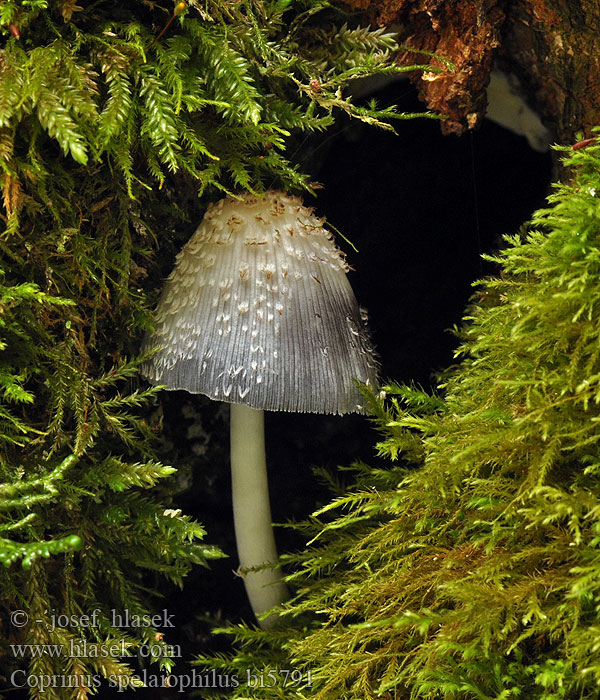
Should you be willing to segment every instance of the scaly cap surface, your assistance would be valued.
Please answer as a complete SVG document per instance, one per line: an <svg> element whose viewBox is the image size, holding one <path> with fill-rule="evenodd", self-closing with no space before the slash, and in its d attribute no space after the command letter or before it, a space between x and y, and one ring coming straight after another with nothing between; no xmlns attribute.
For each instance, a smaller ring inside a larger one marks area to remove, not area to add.
<svg viewBox="0 0 600 700"><path fill-rule="evenodd" d="M206 395L213 399L248 405L257 409L340 414L359 411L361 398L353 380L372 384L376 383L376 362L366 327L346 274L348 267L331 234L300 199L278 191L268 191L262 199L246 193L242 201L229 197L209 207L197 231L177 256L176 264L166 283L156 313L156 332L146 340L145 349L160 347L143 369L151 382Z"/></svg>

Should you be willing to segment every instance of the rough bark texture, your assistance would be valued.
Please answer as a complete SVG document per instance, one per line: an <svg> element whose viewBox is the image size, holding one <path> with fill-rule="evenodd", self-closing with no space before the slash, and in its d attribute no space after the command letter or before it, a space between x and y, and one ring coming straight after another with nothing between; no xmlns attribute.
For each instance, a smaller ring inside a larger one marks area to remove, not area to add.
<svg viewBox="0 0 600 700"><path fill-rule="evenodd" d="M507 62L509 68L520 77L538 112L559 144L576 141L578 131L589 137L591 127L600 125L600 2L596 0L582 0L578 3L567 0L531 0L527 2L513 1L510 5L503 31L501 58Z"/></svg>
<svg viewBox="0 0 600 700"><path fill-rule="evenodd" d="M400 25L402 41L412 48L434 51L452 61L457 70L442 75L430 73L412 75L412 79L419 87L421 97L429 107L449 116L442 126L445 133L459 134L476 126L486 110L485 91L493 61L520 78L532 105L540 115L556 141L566 143L576 141L578 131L588 135L591 127L600 123L600 0L470 0L463 2L456 0L347 0L348 5L368 11L371 21L379 26ZM407 53L399 57L401 63L414 62L414 54ZM433 58L432 66L441 66Z"/></svg>

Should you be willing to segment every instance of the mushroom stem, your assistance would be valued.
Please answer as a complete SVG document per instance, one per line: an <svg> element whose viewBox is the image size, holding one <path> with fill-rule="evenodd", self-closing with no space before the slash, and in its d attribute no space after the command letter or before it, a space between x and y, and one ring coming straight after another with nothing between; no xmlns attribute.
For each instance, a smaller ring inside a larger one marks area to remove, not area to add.
<svg viewBox="0 0 600 700"><path fill-rule="evenodd" d="M278 559L271 519L264 437L264 412L241 404L230 404L230 441L234 522L238 555L245 585L252 609L257 617L279 604L288 597L287 590L282 580L281 569L277 566L254 571L245 571L268 564L278 564ZM277 620L276 614L258 621L262 628L267 628Z"/></svg>

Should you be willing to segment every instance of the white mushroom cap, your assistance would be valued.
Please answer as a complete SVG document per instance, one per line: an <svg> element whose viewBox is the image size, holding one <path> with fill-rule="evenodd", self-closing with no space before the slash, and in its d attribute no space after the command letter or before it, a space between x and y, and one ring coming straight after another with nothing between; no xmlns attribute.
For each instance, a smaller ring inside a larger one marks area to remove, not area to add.
<svg viewBox="0 0 600 700"><path fill-rule="evenodd" d="M360 394L353 380L373 385L376 381L376 361L362 315L346 276L348 266L329 232L300 199L278 191L268 191L262 199L246 193L241 200L229 197L208 208L197 231L177 256L175 268L167 280L157 310L156 332L146 340L145 349L160 348L143 368L151 382L206 395L213 399L244 404L257 409L340 414L360 411Z"/></svg>

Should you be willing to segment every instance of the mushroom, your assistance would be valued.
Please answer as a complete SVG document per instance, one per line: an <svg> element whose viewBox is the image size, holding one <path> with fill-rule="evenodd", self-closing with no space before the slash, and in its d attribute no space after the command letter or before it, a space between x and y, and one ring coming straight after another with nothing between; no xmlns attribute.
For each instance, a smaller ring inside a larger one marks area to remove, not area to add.
<svg viewBox="0 0 600 700"><path fill-rule="evenodd" d="M196 232L177 256L176 264L165 285L157 310L155 332L145 340L145 349L155 351L142 370L150 381L172 390L181 389L230 403L231 466L235 533L240 566L250 603L262 627L269 626L277 616L260 617L288 597L280 572L271 519L264 442L264 410L340 414L361 411L361 396L355 380L367 384L376 383L376 361L363 318L346 275L349 267L322 221L297 198L280 191L268 191L261 197L247 194L222 200L210 206Z"/></svg>

